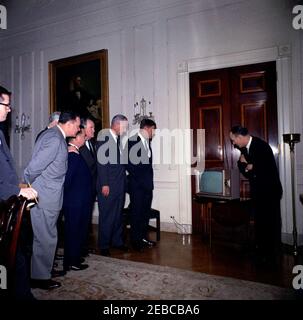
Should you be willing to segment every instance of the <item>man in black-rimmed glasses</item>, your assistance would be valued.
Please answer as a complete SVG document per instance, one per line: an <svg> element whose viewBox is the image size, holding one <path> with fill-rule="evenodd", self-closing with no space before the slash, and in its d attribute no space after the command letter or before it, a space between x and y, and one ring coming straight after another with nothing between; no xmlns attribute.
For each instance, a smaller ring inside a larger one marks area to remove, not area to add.
<svg viewBox="0 0 303 320"><path fill-rule="evenodd" d="M10 108L12 106L10 104L2 103L0 101L0 105L6 106L6 107Z"/></svg>
<svg viewBox="0 0 303 320"><path fill-rule="evenodd" d="M4 200L8 199L12 195L21 195L29 199L33 199L37 197L37 193L34 189L30 188L19 188L19 182L15 168L13 160L5 140L4 135L0 128L0 200ZM11 111L11 103L10 105L11 93L5 88L0 85L0 121L1 123L5 121L9 112Z"/></svg>
<svg viewBox="0 0 303 320"><path fill-rule="evenodd" d="M5 91L7 91L6 89L2 87L1 91L3 91L3 95L1 95L0 102L1 113L0 117L0 129L4 135L7 143L9 144L9 140L8 131L9 124L7 123L10 121L5 121L7 118L8 113L11 111L10 103L5 100L10 99L10 92L9 95L4 94Z"/></svg>
<svg viewBox="0 0 303 320"><path fill-rule="evenodd" d="M38 196L37 191L32 188L19 188L19 181L12 156L7 145L4 135L0 128L0 200L6 200L13 195L21 195L29 199L34 199ZM19 245L17 249L16 260L16 265L13 282L10 283L9 292L14 298L24 300L24 299L29 300L34 299L30 291L29 272L27 265L25 249L23 243L19 242ZM11 110L10 105L11 93L4 87L0 86L0 123L3 123L6 119L8 114Z"/></svg>

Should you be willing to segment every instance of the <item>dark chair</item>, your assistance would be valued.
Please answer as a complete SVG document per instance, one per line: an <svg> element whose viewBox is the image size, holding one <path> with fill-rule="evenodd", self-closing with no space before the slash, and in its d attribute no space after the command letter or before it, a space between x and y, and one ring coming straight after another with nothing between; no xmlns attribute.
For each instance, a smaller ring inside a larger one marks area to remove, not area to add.
<svg viewBox="0 0 303 320"><path fill-rule="evenodd" d="M26 207L27 201L24 197L12 196L8 200L0 202L0 264L6 266L8 270L13 270L15 266L17 246L20 233L23 215Z"/></svg>
<svg viewBox="0 0 303 320"><path fill-rule="evenodd" d="M159 241L160 241L160 211L155 209L151 209L150 214L150 219L156 219L156 227L149 225L149 228L154 231L156 231L156 240ZM122 211L124 224L125 226L130 225L130 204L128 207L123 209Z"/></svg>

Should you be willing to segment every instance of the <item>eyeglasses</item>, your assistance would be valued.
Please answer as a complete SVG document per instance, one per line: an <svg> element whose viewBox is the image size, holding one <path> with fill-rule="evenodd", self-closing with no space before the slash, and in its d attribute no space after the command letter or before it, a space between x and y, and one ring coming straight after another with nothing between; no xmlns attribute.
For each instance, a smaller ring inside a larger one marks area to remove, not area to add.
<svg viewBox="0 0 303 320"><path fill-rule="evenodd" d="M3 103L0 102L0 106L1 105L8 107L11 107L11 104L7 104Z"/></svg>

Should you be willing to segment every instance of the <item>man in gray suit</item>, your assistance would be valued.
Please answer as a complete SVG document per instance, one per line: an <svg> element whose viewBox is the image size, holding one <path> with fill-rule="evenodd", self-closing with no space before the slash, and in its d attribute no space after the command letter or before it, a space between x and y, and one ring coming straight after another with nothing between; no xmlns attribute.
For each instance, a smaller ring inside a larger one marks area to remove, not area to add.
<svg viewBox="0 0 303 320"><path fill-rule="evenodd" d="M63 198L63 186L67 169L67 159L68 155L67 146L65 138L75 136L79 130L80 124L80 120L79 116L72 112L61 112L58 125L45 131L35 143L32 158L24 171L25 182L32 184L39 194L39 203L35 207L31 209L31 218L34 236L33 244L32 267L32 282L31 284L33 288L50 289L61 287L61 283L51 280L51 274L57 243L57 229L56 224L62 206Z"/></svg>

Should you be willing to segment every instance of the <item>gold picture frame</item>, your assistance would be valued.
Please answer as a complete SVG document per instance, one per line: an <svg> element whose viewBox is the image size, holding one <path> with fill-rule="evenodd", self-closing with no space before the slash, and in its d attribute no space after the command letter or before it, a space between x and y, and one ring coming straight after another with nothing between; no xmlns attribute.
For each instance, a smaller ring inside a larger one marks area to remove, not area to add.
<svg viewBox="0 0 303 320"><path fill-rule="evenodd" d="M50 105L50 112L69 110L79 113L81 117L89 116L94 119L96 127L96 135L100 129L109 128L109 110L108 87L108 51L106 49L97 51L61 59L49 62L49 83Z"/></svg>

